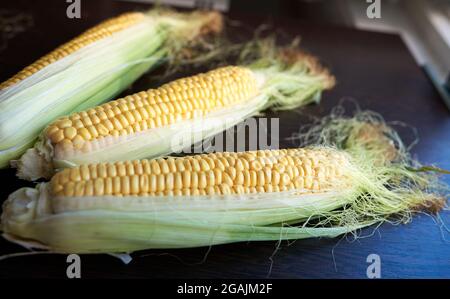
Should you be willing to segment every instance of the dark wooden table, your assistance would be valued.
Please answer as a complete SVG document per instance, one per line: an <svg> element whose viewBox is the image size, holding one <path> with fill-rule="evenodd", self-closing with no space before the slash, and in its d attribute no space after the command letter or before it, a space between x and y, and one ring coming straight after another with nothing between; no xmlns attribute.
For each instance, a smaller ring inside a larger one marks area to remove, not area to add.
<svg viewBox="0 0 450 299"><path fill-rule="evenodd" d="M354 241L343 239L314 239L281 244L278 250L275 242L244 243L184 250L155 250L136 253L132 262L128 265L107 255L82 255L82 277L173 278L365 278L368 264L366 260L369 254L378 254L381 259L381 276L385 278L450 278L450 233L445 228L438 226L433 218L423 215L415 217L410 224L401 226L383 225L375 232L370 227L361 233L368 236ZM304 117L295 112L286 112L268 115L280 118L281 138L288 137L304 123L309 121L307 114L317 116L325 115L344 98L356 99L362 109L370 109L381 113L387 121L402 121L417 128L420 138L419 144L412 150L423 163L433 163L450 170L450 113L421 68L417 65L400 37L396 35L384 34L290 20L273 20L273 25L288 33L302 35L302 46L320 57L336 76L338 84L332 91L325 93L321 104L305 108L301 112ZM0 80L4 79L43 54L101 20L127 10L140 9L143 5L120 2L98 1L82 1L82 19L66 19L66 1L53 1L31 4L27 1L4 2L0 3L0 10L13 9L30 13L35 21L33 27L9 40L7 48L0 53ZM66 255L40 255L21 257L0 261L0 277L66 277ZM16 180L12 170L0 170L1 185L0 192L1 201L19 187L32 184ZM231 18L241 21L248 32L267 19L252 16L232 14ZM0 243L0 254L25 251L21 247L13 245L2 239ZM443 212L440 217L449 227L450 221L449 212ZM295 146L287 140L281 139L281 147ZM401 134L407 139L411 137L406 130ZM139 83L132 88L139 90ZM239 34L246 34L244 29Z"/></svg>

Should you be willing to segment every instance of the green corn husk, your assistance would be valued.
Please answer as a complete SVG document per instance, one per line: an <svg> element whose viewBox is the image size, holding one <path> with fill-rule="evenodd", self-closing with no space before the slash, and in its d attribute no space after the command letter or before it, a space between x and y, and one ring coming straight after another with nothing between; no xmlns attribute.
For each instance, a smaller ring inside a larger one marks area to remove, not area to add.
<svg viewBox="0 0 450 299"><path fill-rule="evenodd" d="M324 89L332 88L335 82L334 77L329 74L328 70L320 66L316 58L293 48L277 48L272 39L267 39L256 43L252 42L242 46L243 52L252 50L253 57L242 57L241 61L249 68L260 85L258 94L246 101L212 111L204 117L184 120L165 126L159 127L117 138L107 137L92 141L91 146L92 150L85 152L78 152L66 153L58 152L44 134L40 136L38 142L22 156L20 160L14 161L14 167L18 168L17 174L21 179L33 180L43 177L47 178L51 177L55 170L83 164L101 162L111 162L123 160L162 157L180 151L194 143L219 133L268 108L279 110L293 109L319 100Z"/></svg>
<svg viewBox="0 0 450 299"><path fill-rule="evenodd" d="M49 65L23 80L7 88L0 91L0 168L7 166L9 161L17 158L34 143L40 133L48 123L63 115L86 109L99 104L117 95L143 74L179 52L188 43L209 32L220 30L221 18L217 13L177 13L170 11L154 10L147 13L142 21L112 35L92 43Z"/></svg>
<svg viewBox="0 0 450 299"><path fill-rule="evenodd" d="M288 240L318 237L335 237L348 233L354 233L364 227L385 222L398 223L407 223L414 212L426 210L436 212L445 206L445 197L439 193L447 189L439 183L435 175L411 170L420 164L412 160L394 131L369 113L363 122L357 117L351 119L334 117L332 122L325 122L303 134L304 140L325 142L313 146L347 153L349 163L342 166L351 184L343 188L305 193L300 190L242 195L206 196L131 196L65 197L59 198L53 203L46 183L39 184L36 189L23 188L10 195L4 205L1 220L1 229L8 240L30 248L39 248L60 253L119 253L156 248L183 248L249 241ZM81 200L82 205L64 204ZM365 135L366 130L372 130L378 134ZM393 143L397 149L395 156L391 154Z"/></svg>

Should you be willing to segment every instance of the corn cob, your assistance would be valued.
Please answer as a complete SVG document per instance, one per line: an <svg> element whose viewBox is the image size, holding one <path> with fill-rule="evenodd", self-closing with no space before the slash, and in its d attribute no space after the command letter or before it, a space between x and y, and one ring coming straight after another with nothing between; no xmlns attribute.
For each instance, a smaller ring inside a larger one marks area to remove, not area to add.
<svg viewBox="0 0 450 299"><path fill-rule="evenodd" d="M350 182L347 171L349 160L346 154L332 149L290 149L236 153L218 153L176 158L82 165L77 167L66 169L54 175L50 182L39 185L38 189L22 189L13 194L5 205L2 217L2 230L7 233L49 244L61 237L65 239L63 244L52 244L52 246L69 246L65 237L58 234L48 233L44 236L27 235L31 231L40 231L40 228L23 231L24 225L17 223L27 218L38 211L54 219L65 213L83 213L95 210L106 210L126 212L139 211L139 215L147 217L149 213L157 213L158 220L170 210L176 211L178 205L191 205L194 213L205 201L229 203L221 208L230 211L251 208L251 204L261 196L261 201L265 203L264 197L273 194L284 194L298 210L294 212L274 213L269 221L258 215L248 216L220 216L225 225L234 224L250 221L254 225L263 225L282 220L286 221L309 216L308 208L302 208L292 196L305 196L304 202L308 202L308 198L317 194L330 194L347 188ZM329 210L342 205L342 200L337 199L324 204ZM179 216L168 216L167 221L174 221L178 218L189 217L182 208ZM23 211L22 204L29 207L36 207L36 211ZM172 207L164 207L160 212L156 206L172 203ZM211 214L221 215L223 212L211 211ZM102 225L92 224L101 231ZM286 202L280 199L279 205L283 206ZM120 248L108 248L107 250L116 251ZM255 200L250 200L249 196L255 196ZM232 206L240 202L241 207ZM60 231L66 233L66 226ZM73 248L77 251L86 249ZM19 210L21 215L15 215ZM116 219L113 215L110 220Z"/></svg>
<svg viewBox="0 0 450 299"><path fill-rule="evenodd" d="M233 242L248 241L298 239L316 237L333 237L386 220L394 214L404 222L410 219L411 212L425 208L438 211L446 201L429 191L435 187L435 178L406 169L417 162L407 161L407 154L398 151L398 159L389 161L391 144L377 138L382 134L361 138L358 133L363 123L345 120L341 123L333 118L332 132L341 134L337 140L347 140L346 145L320 146L305 148L234 153L214 153L174 158L82 165L56 173L50 182L39 184L36 189L22 188L10 195L3 207L1 229L8 240L26 246L67 253L100 253L125 252L153 248L178 248L213 245ZM354 128L343 133L335 128L350 128L353 124ZM369 124L373 129L381 127L376 124ZM392 133L390 129L382 128L383 132Z"/></svg>
<svg viewBox="0 0 450 299"><path fill-rule="evenodd" d="M25 179L35 179L41 177L51 177L55 168L105 161L111 162L130 159L152 158L165 155L191 145L178 143L176 137L200 134L192 128L201 127L201 138L206 138L224 130L268 107L274 106L280 109L287 107L291 108L311 102L323 89L331 87L332 78L325 70L315 73L316 68L310 68L307 57L303 56L294 64L295 71L287 70L274 70L275 64L262 68L258 67L230 66L219 68L206 73L180 79L157 88L148 90L61 118L48 126L44 131L39 142L14 164L18 169L18 176Z"/></svg>
<svg viewBox="0 0 450 299"><path fill-rule="evenodd" d="M89 152L89 142L100 138L125 136L151 129L172 124L179 121L203 117L214 110L241 103L257 94L257 84L249 69L236 67L225 67L203 74L174 81L157 89L135 94L119 100L107 103L83 112L73 114L69 117L63 118L50 125L44 132L45 137L49 139L57 152L77 149L85 152Z"/></svg>
<svg viewBox="0 0 450 299"><path fill-rule="evenodd" d="M99 24L41 58L0 85L0 167L6 167L9 160L19 157L22 153L34 143L39 134L46 125L57 118L75 111L81 111L101 103L119 93L140 76L151 68L156 66L166 57L172 56L189 42L208 32L216 32L220 30L220 15L213 13L181 13L153 11L147 13L127 13Z"/></svg>
<svg viewBox="0 0 450 299"><path fill-rule="evenodd" d="M179 158L174 158L84 165L64 170L54 175L50 183L50 193L56 198L112 195L117 196L176 196L244 194L297 190L303 192L322 192L345 185L346 178L342 171L349 162L345 154L331 150L321 149L290 149L286 150L272 150L254 152L205 154ZM65 201L54 200L53 207L58 206Z"/></svg>

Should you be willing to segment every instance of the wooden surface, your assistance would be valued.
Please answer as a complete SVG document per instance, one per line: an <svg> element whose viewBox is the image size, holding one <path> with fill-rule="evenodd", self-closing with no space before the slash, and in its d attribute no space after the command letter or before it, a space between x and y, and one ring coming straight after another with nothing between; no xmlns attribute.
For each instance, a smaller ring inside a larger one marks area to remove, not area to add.
<svg viewBox="0 0 450 299"><path fill-rule="evenodd" d="M106 255L82 255L82 277L207 278L365 278L368 264L365 260L369 254L378 254L381 259L381 274L383 278L450 278L450 233L428 216L419 214L410 224L398 226L384 225L374 232L372 227L361 232L364 237L355 241L343 239L318 239L284 243L278 248L275 242L244 243L184 250L155 250L136 253L131 264L125 265L117 259ZM288 137L310 120L307 115L321 116L326 114L344 98L354 98L362 109L370 109L381 113L387 121L401 121L417 128L421 142L412 150L423 163L433 163L450 170L450 114L422 70L415 62L399 36L296 21L274 21L272 25L292 35L302 35L302 46L319 57L332 71L338 82L336 88L324 94L322 103L295 112L270 113L270 117L280 117L281 138ZM99 21L130 9L143 8L143 6L121 2L95 1L82 1L82 18L78 20L67 19L65 15L65 1L50 1L48 5L27 5L27 1L4 2L0 3L0 10L11 9L25 10L32 14L35 26L10 40L6 49L0 53L0 80L5 79L40 56ZM8 259L0 262L0 277L48 277L65 278L66 265L66 255L40 255ZM0 201L6 199L7 195L19 187L32 184L16 180L12 170L0 170ZM235 31L237 35L244 35L265 20L247 15L231 14L231 18L241 21L246 30ZM13 245L2 239L0 243L0 255L25 251L21 247ZM450 227L449 212L443 212L440 217ZM282 138L280 146L291 147L296 145ZM402 130L402 137L412 139L407 130ZM137 91L145 84L141 81L132 88Z"/></svg>

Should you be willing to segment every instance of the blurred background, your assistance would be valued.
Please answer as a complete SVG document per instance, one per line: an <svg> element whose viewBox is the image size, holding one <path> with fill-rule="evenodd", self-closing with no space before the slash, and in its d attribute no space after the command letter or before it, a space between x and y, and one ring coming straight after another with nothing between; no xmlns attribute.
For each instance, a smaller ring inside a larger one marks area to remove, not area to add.
<svg viewBox="0 0 450 299"><path fill-rule="evenodd" d="M317 23L328 23L367 30L400 34L418 64L423 67L435 86L450 106L449 94L450 90L450 0L444 0L296 0L158 0L127 0L133 2L142 2L153 3L158 2L186 8L198 7L211 8L227 12L251 15L258 15L306 20Z"/></svg>
<svg viewBox="0 0 450 299"><path fill-rule="evenodd" d="M222 11L232 15L271 18L278 19L282 18L300 20L315 24L327 24L373 31L399 34L407 46L416 61L424 70L446 103L450 108L450 0L444 0L275 0L89 0L89 6L102 8L96 10L99 18L102 14L109 15L125 2L135 6L158 3L183 8L210 8ZM54 7L57 1L44 0L37 3L28 1L17 0L15 1L2 1L0 12L0 52L7 47L8 41L33 26L33 10L37 5L42 6ZM88 3L84 0L59 0L62 7L70 5L70 2L80 1L83 13ZM5 73L14 72L7 67L3 66Z"/></svg>

